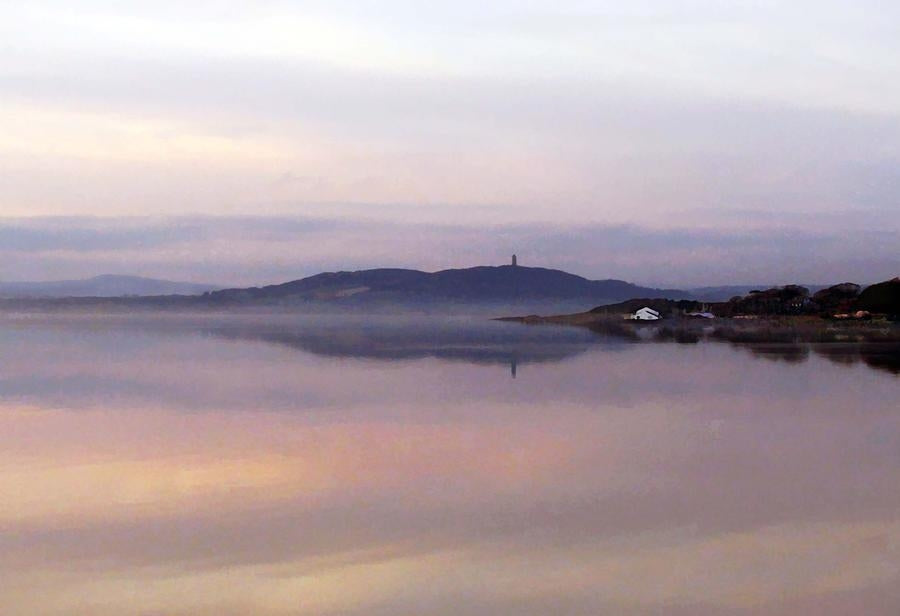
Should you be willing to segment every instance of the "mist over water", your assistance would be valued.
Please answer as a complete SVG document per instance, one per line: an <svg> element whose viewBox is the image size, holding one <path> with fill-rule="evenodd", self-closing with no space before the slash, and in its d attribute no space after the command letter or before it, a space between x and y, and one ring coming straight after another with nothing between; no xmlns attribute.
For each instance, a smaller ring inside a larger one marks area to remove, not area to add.
<svg viewBox="0 0 900 616"><path fill-rule="evenodd" d="M900 385L896 348L843 345L763 345L638 343L602 336L578 328L533 327L468 318L269 316L259 317L4 317L0 322L0 560L0 614L263 614L849 614L895 615L900 609Z"/></svg>

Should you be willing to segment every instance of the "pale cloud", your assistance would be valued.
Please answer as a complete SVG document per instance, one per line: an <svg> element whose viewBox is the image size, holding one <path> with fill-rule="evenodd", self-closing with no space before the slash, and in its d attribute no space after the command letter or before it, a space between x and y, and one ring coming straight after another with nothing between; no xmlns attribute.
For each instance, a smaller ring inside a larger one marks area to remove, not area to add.
<svg viewBox="0 0 900 616"><path fill-rule="evenodd" d="M900 243L900 229L890 209L860 219L849 215L832 215L817 225L805 225L803 216L772 216L749 225L741 222L748 217L739 213L736 220L707 211L685 212L683 224L671 227L644 225L518 223L477 225L431 221L415 222L416 212L407 208L384 206L384 212L366 212L367 207L348 207L339 218L251 216L222 217L66 218L0 219L0 279L9 280L82 278L102 273L134 274L237 286L283 282L324 271L351 270L378 267L404 267L428 270L506 263L513 252L519 254L521 264L564 269L594 279L617 278L666 287L729 284L833 283L846 280L868 283L890 278L900 272L900 261L894 248ZM384 215L409 222L386 221L378 214ZM477 214L491 217L490 211Z"/></svg>
<svg viewBox="0 0 900 616"><path fill-rule="evenodd" d="M323 214L322 203L400 203L417 206L423 220L443 211L447 220L479 216L471 207L492 206L502 214L491 222L542 221L637 223L649 215L668 224L684 209L704 207L802 211L863 211L897 203L898 187L892 177L900 155L900 68L893 7L878 3L755 3L751 5L711 2L568 3L564 8L540 1L490 4L381 2L156 3L152 6L97 1L78 4L51 2L3 5L0 138L0 213L11 215L60 214L236 213ZM305 178L303 182L278 183L285 176Z"/></svg>

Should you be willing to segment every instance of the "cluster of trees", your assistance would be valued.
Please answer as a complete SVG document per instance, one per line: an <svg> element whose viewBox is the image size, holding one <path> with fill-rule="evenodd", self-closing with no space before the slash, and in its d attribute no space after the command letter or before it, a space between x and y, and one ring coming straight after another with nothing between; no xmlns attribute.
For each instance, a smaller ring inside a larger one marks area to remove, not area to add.
<svg viewBox="0 0 900 616"><path fill-rule="evenodd" d="M838 315L855 315L861 311L868 314L885 315L893 319L900 319L900 277L864 288L854 283L841 283L811 294L808 288L796 284L762 290L755 290L746 295L733 297L727 302L704 303L693 300L676 300L661 298L649 298L631 299L620 303L598 306L589 312L597 314L621 314L632 313L644 307L652 308L664 316L682 315L706 311L721 317L731 317L741 315L773 316L778 315L817 315L827 317Z"/></svg>
<svg viewBox="0 0 900 616"><path fill-rule="evenodd" d="M893 317L900 315L900 277L864 288L855 283L842 283L821 290L811 295L808 288L797 285L790 285L763 290L752 291L746 296L733 298L727 302L715 305L714 310L719 316L731 316L743 314L754 315L790 315L813 314L832 316L839 314L855 314L860 311L873 314L883 314Z"/></svg>

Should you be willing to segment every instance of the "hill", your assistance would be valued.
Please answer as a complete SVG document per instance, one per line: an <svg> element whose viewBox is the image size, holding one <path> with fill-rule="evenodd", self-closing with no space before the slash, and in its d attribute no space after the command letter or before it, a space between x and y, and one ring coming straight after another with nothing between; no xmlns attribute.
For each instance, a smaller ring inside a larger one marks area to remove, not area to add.
<svg viewBox="0 0 900 616"><path fill-rule="evenodd" d="M788 316L813 315L828 317L841 313L851 313L861 310L872 314L894 316L900 314L900 277L868 286L862 292L860 285L848 281L820 289L811 295L809 288L799 285L791 285L753 290L746 294L733 297L727 301L714 302L693 300L677 300L661 297L629 299L618 303L601 305L591 310L591 314L618 315L632 313L642 307L649 307L665 315L685 313L691 311L710 311L719 317L730 317L742 315L769 316Z"/></svg>
<svg viewBox="0 0 900 616"><path fill-rule="evenodd" d="M444 270L432 273L406 269L377 269L348 272L325 273L277 285L242 289L228 289L205 294L210 301L223 303L257 301L268 303L283 303L326 300L356 303L374 301L414 303L419 302L504 302L526 300L583 300L587 302L618 301L638 296L653 296L679 299L688 297L688 293L679 290L646 288L619 280L591 280L559 270L507 265Z"/></svg>
<svg viewBox="0 0 900 616"><path fill-rule="evenodd" d="M862 291L857 299L856 307L861 310L866 310L875 313L881 313L893 315L900 315L900 278L894 278L890 280L875 284L869 286Z"/></svg>
<svg viewBox="0 0 900 616"><path fill-rule="evenodd" d="M219 288L213 285L163 280L136 276L118 275L102 275L80 280L67 280L43 282L0 282L0 298L51 298L74 297L112 297L168 295L198 295Z"/></svg>
<svg viewBox="0 0 900 616"><path fill-rule="evenodd" d="M777 285L769 284L756 284L754 285L733 285L702 287L688 289L688 291L693 298L699 301L706 302L722 302L727 301L734 297L742 297L748 295L753 291L773 288ZM814 285L806 284L801 285L814 293L827 288L827 285L816 284Z"/></svg>

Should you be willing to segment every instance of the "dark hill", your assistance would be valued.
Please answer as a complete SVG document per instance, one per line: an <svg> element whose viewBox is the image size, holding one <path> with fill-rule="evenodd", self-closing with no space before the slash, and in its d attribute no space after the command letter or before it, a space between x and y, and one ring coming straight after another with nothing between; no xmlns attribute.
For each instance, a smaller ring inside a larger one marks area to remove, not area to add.
<svg viewBox="0 0 900 616"><path fill-rule="evenodd" d="M812 301L816 310L821 313L825 314L846 313L852 310L855 302L860 293L861 287L857 284L848 282L844 282L818 291L812 297Z"/></svg>
<svg viewBox="0 0 900 616"><path fill-rule="evenodd" d="M893 315L900 315L900 278L894 278L894 279L871 285L867 287L859 294L856 305L857 309L878 313Z"/></svg>
<svg viewBox="0 0 900 616"><path fill-rule="evenodd" d="M405 269L378 269L349 272L325 273L282 284L250 289L229 289L208 294L208 298L214 301L260 301L278 303L294 301L331 300L358 302L372 300L411 302L445 301L466 302L485 302L544 299L573 299L589 301L618 301L638 296L650 295L678 299L688 297L686 292L670 289L657 289L642 287L620 280L591 280L559 270L506 265L508 266L485 266L462 269L450 269L432 273Z"/></svg>
<svg viewBox="0 0 900 616"><path fill-rule="evenodd" d="M318 300L339 299L373 291L389 292L414 283L427 274L416 270L383 268L350 272L328 272L280 284L259 287L228 289L210 293L206 296L213 300Z"/></svg>

